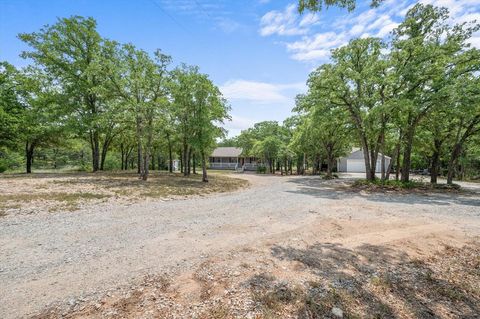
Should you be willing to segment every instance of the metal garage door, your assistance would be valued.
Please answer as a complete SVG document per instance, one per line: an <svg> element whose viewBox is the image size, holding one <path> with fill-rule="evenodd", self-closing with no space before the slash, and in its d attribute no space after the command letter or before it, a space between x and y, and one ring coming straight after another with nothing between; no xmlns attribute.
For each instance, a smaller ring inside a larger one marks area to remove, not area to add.
<svg viewBox="0 0 480 319"><path fill-rule="evenodd" d="M347 172L360 172L364 173L365 171L365 164L363 159L348 159L347 162ZM377 160L376 169L376 173L380 173L381 171L381 160L379 159ZM388 160L386 160L386 165L387 167L389 163Z"/></svg>
<svg viewBox="0 0 480 319"><path fill-rule="evenodd" d="M348 159L347 162L347 172L365 172L365 164L363 159Z"/></svg>

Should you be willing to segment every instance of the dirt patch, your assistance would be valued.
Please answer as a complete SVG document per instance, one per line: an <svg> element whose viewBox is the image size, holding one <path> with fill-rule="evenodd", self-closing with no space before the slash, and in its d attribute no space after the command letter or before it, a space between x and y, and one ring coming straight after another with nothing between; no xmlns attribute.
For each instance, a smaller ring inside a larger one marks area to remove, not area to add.
<svg viewBox="0 0 480 319"><path fill-rule="evenodd" d="M174 283L181 277L174 278L154 277L148 278L139 286L88 304L77 304L68 310L50 309L32 318L56 318L61 314L67 318L135 318L139 316L158 318L336 318L341 314L345 318L473 318L480 312L480 241L473 241L462 247L443 246L437 253L418 258L413 258L395 246L362 245L352 250L339 244L318 243L299 248L277 245L271 247L269 255L256 254L255 259L271 260L266 267L259 269L220 260L206 262L193 273L193 278L202 288L186 291L184 286L167 284ZM252 256L240 255L247 260L251 260ZM217 292L212 294L214 287L218 287ZM299 270L298 263L305 266ZM180 279L183 284L192 285ZM199 294L197 299L191 293Z"/></svg>
<svg viewBox="0 0 480 319"><path fill-rule="evenodd" d="M283 177L243 174L253 185L247 189L219 196L200 197L171 201L155 200L126 205L99 205L70 214L15 215L0 219L0 241L4 258L0 262L1 299L5 301L0 307L1 318L27 317L40 312L40 317L105 318L319 318L337 316L350 317L449 318L474 316L478 310L478 267L475 259L478 254L478 241L471 241L480 234L478 196L459 196L447 193L439 195L405 195L343 191L339 186L350 181L339 180L325 181L315 177Z"/></svg>
<svg viewBox="0 0 480 319"><path fill-rule="evenodd" d="M123 173L97 173L93 174L81 173L72 173L68 174L54 174L10 175L0 178L0 217L9 214L30 214L39 212L74 211L83 207L110 201L132 203L150 199L161 199L165 200L183 198L191 196L203 196L215 193L230 192L248 186L248 182L244 180L222 175L211 174L208 183L202 183L200 175L193 175L189 177L184 177L178 174L153 173L147 182L139 180L135 174Z"/></svg>

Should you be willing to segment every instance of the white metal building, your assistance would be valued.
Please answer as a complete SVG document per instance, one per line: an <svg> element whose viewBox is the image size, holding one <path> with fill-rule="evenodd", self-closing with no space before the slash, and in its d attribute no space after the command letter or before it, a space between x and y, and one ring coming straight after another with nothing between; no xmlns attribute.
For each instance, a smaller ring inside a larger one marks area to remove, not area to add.
<svg viewBox="0 0 480 319"><path fill-rule="evenodd" d="M363 150L358 148L353 150L348 156L337 159L337 168L338 172L366 173L366 171ZM382 154L379 152L376 165L376 172L380 174L381 170ZM385 169L387 169L391 161L391 157L385 156Z"/></svg>

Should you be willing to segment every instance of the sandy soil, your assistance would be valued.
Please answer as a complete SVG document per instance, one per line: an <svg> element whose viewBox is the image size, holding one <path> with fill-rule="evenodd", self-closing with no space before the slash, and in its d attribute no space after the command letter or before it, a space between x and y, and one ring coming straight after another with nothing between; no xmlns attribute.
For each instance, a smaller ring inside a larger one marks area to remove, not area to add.
<svg viewBox="0 0 480 319"><path fill-rule="evenodd" d="M39 317L156 318L242 318L313 318L338 315L337 307L347 316L393 316L407 318L446 317L474 317L478 312L479 287L467 284L480 278L479 271L467 274L471 262L478 262L478 237L480 233L480 196L477 185L466 185L469 192L420 194L374 193L356 192L348 188L349 179L323 181L316 177L290 177L246 175L239 175L252 185L243 191L177 201L153 201L128 205L109 202L67 213L10 215L0 218L0 284L0 317L9 319L35 315ZM440 287L437 298L428 289L427 283ZM460 269L444 279L445 269L456 269ZM461 287L452 284L457 280L470 280ZM462 264L462 256L474 256ZM451 264L441 264L445 260L451 260Z"/></svg>

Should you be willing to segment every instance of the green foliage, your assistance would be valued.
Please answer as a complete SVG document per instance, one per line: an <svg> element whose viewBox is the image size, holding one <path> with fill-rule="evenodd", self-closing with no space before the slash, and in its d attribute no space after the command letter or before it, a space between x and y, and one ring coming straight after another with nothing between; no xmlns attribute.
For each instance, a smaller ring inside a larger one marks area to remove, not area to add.
<svg viewBox="0 0 480 319"><path fill-rule="evenodd" d="M448 163L448 183L452 183L452 178L468 140L473 138L480 130L479 89L480 51L470 47L467 40L480 29L479 25L466 23L452 27L448 21L448 9L418 4L408 11L404 21L393 32L393 36L389 44L374 38L354 39L347 45L333 51L331 63L322 65L310 75L308 80L309 92L298 98L296 110L303 121L294 134L293 144L298 151L318 153L309 157L322 157L321 150L330 142L347 141L349 136L362 148L365 160L366 178L373 181L380 152L391 155L394 160L401 159L402 181L408 182L411 168L431 165L434 172L438 172L442 163ZM346 128L337 139L333 130L339 127ZM390 169L382 166L382 179L386 178ZM306 5L314 6L323 3L316 1L305 1ZM338 157L341 152L332 157Z"/></svg>
<svg viewBox="0 0 480 319"><path fill-rule="evenodd" d="M0 145L11 146L15 145L18 141L20 137L23 111L23 106L20 101L18 94L18 71L11 65L5 62L0 62Z"/></svg>
<svg viewBox="0 0 480 319"><path fill-rule="evenodd" d="M420 188L424 188L428 185L422 182L412 181L405 182L401 181L391 180L384 181L377 179L376 179L372 181L370 180L356 180L353 185L353 187L372 186L376 186L388 189L407 189Z"/></svg>
<svg viewBox="0 0 480 319"><path fill-rule="evenodd" d="M314 12L321 11L325 7L335 6L348 9L348 11L353 11L356 7L357 0L298 0L298 6L299 12L302 13L306 10L309 10ZM376 7L380 5L384 0L371 0L370 7Z"/></svg>
<svg viewBox="0 0 480 319"><path fill-rule="evenodd" d="M263 121L255 124L252 128L242 131L240 135L236 138L236 144L243 149L243 155L256 157L262 160L267 170L271 173L275 173L277 166L283 173L283 170L288 171L287 167L291 164L295 154L289 145L292 135L292 129L275 121Z"/></svg>
<svg viewBox="0 0 480 319"><path fill-rule="evenodd" d="M195 154L203 163L217 140L226 134L220 125L228 118L229 107L218 89L205 74L201 74L198 67L181 66L172 71L168 68L172 59L158 50L151 54L130 44L121 44L102 37L98 31L96 20L73 15L71 18L59 18L55 24L45 26L36 32L20 34L19 37L29 48L20 55L32 63L19 71L6 62L0 62L0 147L8 149L8 153L19 151L24 152L27 174L33 168L57 168L61 166L77 167L81 170L125 169L138 166L141 177L146 181L149 169L154 163L163 167L167 157L170 164L180 150L189 162ZM0 159L6 163L6 156L2 153Z"/></svg>
<svg viewBox="0 0 480 319"><path fill-rule="evenodd" d="M264 174L267 172L267 167L264 165L258 165L256 171L257 173Z"/></svg>

